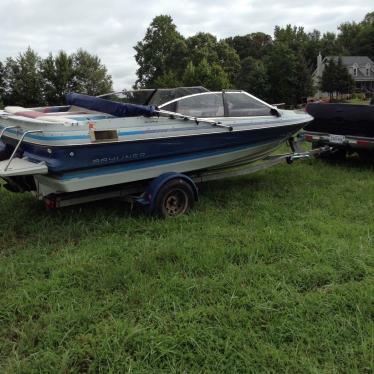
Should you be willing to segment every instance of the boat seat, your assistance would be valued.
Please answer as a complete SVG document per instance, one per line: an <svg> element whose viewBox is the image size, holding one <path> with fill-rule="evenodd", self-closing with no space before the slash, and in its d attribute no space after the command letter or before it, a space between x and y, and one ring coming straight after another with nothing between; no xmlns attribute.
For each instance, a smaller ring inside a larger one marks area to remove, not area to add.
<svg viewBox="0 0 374 374"><path fill-rule="evenodd" d="M6 106L4 109L5 112L12 114L16 114L17 112L21 112L32 111L32 109L28 109L20 106Z"/></svg>
<svg viewBox="0 0 374 374"><path fill-rule="evenodd" d="M66 125L76 124L78 122L92 120L96 120L112 118L112 116L107 114L85 109L83 108L74 106L62 107L31 108L26 108L18 106L9 106L5 108L6 112L14 115L29 118L36 119L41 121L58 122L64 123ZM57 109L67 109L67 111L61 111Z"/></svg>
<svg viewBox="0 0 374 374"><path fill-rule="evenodd" d="M13 107L11 112L8 112L16 116L20 116L24 117L31 118L35 119L46 114L41 112L30 109L23 108L19 107ZM21 110L16 111L13 109L16 108L20 109Z"/></svg>

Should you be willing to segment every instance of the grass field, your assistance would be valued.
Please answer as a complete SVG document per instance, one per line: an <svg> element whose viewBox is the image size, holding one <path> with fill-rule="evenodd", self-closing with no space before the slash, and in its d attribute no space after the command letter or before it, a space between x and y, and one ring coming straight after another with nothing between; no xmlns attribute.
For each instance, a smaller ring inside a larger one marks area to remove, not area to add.
<svg viewBox="0 0 374 374"><path fill-rule="evenodd" d="M359 98L355 98L355 99L348 100L347 102L351 104L363 104L368 105L370 101L370 99L368 99L364 100Z"/></svg>
<svg viewBox="0 0 374 374"><path fill-rule="evenodd" d="M138 212L130 212L126 204L115 202L94 204L48 213L30 196L0 192L0 369L1 373L66 372L165 372L260 373L264 372L319 373L372 373L374 362L374 169L353 160L334 165L320 160L310 160L289 165L283 164L247 177L230 179L201 186L201 201L189 215L166 221L151 219Z"/></svg>

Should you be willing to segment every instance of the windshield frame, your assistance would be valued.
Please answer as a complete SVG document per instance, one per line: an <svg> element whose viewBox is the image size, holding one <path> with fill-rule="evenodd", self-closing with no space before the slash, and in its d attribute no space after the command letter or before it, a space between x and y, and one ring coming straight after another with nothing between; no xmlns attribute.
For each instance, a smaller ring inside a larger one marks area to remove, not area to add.
<svg viewBox="0 0 374 374"><path fill-rule="evenodd" d="M275 113L279 113L278 109L274 106L252 95L245 91L241 90L237 90L231 89L233 90L214 91L192 94L171 100L163 104L158 107L161 111L165 106L175 103L184 99L198 96L202 95L213 94L222 95L223 99L224 107L226 106L225 101L225 94L235 93L239 93L244 94L264 105L269 108L269 112L268 116L273 116L272 110L275 110ZM223 116L213 117L206 117L209 118L238 118L259 117L265 117L268 115L246 116L231 116L227 115L226 108ZM174 112L177 113L179 112Z"/></svg>
<svg viewBox="0 0 374 374"><path fill-rule="evenodd" d="M166 102L160 104L156 104L152 103L152 99L159 93L166 92L170 92L172 94L178 95L178 90L183 92L183 90L188 91L195 91L199 90L201 92L197 92L183 96L179 96L171 100L166 101L168 102L179 99L193 95L197 95L203 93L207 93L212 92L202 86L194 86L186 87L182 87L168 88L143 88L127 90L125 89L119 91L115 91L96 96L96 97L112 101L116 100L110 100L110 98L106 98L115 95L122 95L126 96L132 93L136 93L149 92L145 102L139 103L135 103L141 105L152 105L156 107L162 107Z"/></svg>

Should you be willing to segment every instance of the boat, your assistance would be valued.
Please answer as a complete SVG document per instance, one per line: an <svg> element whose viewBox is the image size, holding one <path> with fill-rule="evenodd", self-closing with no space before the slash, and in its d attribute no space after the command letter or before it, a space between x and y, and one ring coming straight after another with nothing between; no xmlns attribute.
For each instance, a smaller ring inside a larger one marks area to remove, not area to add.
<svg viewBox="0 0 374 374"><path fill-rule="evenodd" d="M65 106L56 106L29 108L9 105L0 115L0 177L7 182L6 187L12 191L36 191L39 197L60 193L67 193L148 180L168 172L189 173L204 170L218 170L251 163L263 159L313 119L305 112L279 109L242 90L228 90L213 92L201 87L181 87L174 89L156 89L125 91L94 97L76 93L67 94Z"/></svg>
<svg viewBox="0 0 374 374"><path fill-rule="evenodd" d="M350 135L368 137L374 137L374 105L353 104L343 103L309 103L306 108L306 110L314 119L309 125L305 127L306 130L342 135Z"/></svg>
<svg viewBox="0 0 374 374"><path fill-rule="evenodd" d="M344 156L348 153L352 153L357 152L363 156L371 156L374 146L374 99L370 105L339 103L309 103L306 108L306 112L313 116L314 120L304 128L304 138L308 141L312 142L316 147L324 145L328 145L334 147L336 152L331 153L333 154Z"/></svg>

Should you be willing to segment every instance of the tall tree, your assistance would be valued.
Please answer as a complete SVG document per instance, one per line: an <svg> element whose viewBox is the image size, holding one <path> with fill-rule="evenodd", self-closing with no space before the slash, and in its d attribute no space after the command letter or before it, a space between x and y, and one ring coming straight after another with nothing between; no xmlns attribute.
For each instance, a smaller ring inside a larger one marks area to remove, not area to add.
<svg viewBox="0 0 374 374"><path fill-rule="evenodd" d="M183 76L183 81L185 86L194 86L201 85L211 90L219 90L230 87L230 82L228 76L220 65L216 64L209 64L207 60L204 57L201 62L196 66L190 61L188 64Z"/></svg>
<svg viewBox="0 0 374 374"><path fill-rule="evenodd" d="M196 66L200 64L204 59L210 66L219 65L224 71L231 82L235 82L235 81L240 70L240 58L234 49L229 44L222 40L218 41L216 37L208 33L199 33L186 40L189 54L189 60Z"/></svg>
<svg viewBox="0 0 374 374"><path fill-rule="evenodd" d="M184 86L192 86L199 85L202 83L197 83L196 85L196 77L195 66L191 60L187 65L187 66L184 72L183 78L183 82Z"/></svg>
<svg viewBox="0 0 374 374"><path fill-rule="evenodd" d="M267 52L269 47L272 43L272 37L269 35L262 32L257 32L241 36L230 37L225 40L229 45L233 47L239 56L241 60L245 59L247 57L251 57L257 59L262 59Z"/></svg>
<svg viewBox="0 0 374 374"><path fill-rule="evenodd" d="M367 14L363 20L360 25L360 31L359 31L355 41L356 41L354 50L355 54L360 55L364 55L369 56L374 61L374 12L372 12Z"/></svg>
<svg viewBox="0 0 374 374"><path fill-rule="evenodd" d="M331 100L333 99L334 93L339 94L351 93L353 90L355 84L353 79L347 70L344 66L340 57L339 57L336 63L332 58L326 63L325 68L322 75L321 82L321 90L329 94Z"/></svg>
<svg viewBox="0 0 374 374"><path fill-rule="evenodd" d="M349 23L351 22L346 22L341 24L338 28L340 32L338 36L338 42L341 46L344 54L349 55L354 54L354 49L355 51L357 38L361 28L361 25L355 22Z"/></svg>
<svg viewBox="0 0 374 374"><path fill-rule="evenodd" d="M360 23L352 22L346 22L340 25L338 28L340 32L338 36L338 41L343 48L345 54L356 55L364 55L368 56L374 60L374 12L370 13L366 14L365 18Z"/></svg>
<svg viewBox="0 0 374 374"><path fill-rule="evenodd" d="M324 56L341 55L343 54L343 50L342 46L338 43L336 34L331 32L327 32L322 35L318 30L313 30L313 32L308 33L306 42L304 44L303 53L304 57L307 62L309 68L313 71L317 66L317 61L316 57L320 52Z"/></svg>
<svg viewBox="0 0 374 374"><path fill-rule="evenodd" d="M186 40L188 51L188 57L191 62L195 65L199 64L203 59L205 59L210 62L218 62L218 57L216 48L217 46L217 39L213 34L200 32L190 37Z"/></svg>
<svg viewBox="0 0 374 374"><path fill-rule="evenodd" d="M313 70L317 67L317 63L316 58L320 51L321 53L321 33L317 30L312 30L314 31L308 33L304 48L304 57L307 62L308 66L311 70Z"/></svg>
<svg viewBox="0 0 374 374"><path fill-rule="evenodd" d="M281 43L286 46L290 49L295 52L303 52L306 44L308 40L308 36L305 32L303 27L292 26L289 24L285 27L275 26L274 33L274 42Z"/></svg>
<svg viewBox="0 0 374 374"><path fill-rule="evenodd" d="M184 37L177 31L176 26L170 16L166 15L161 15L154 18L147 30L144 39L138 42L134 48L136 52L135 59L139 67L137 71L137 80L134 86L141 87L148 87L153 85L156 79L171 71L182 74L186 65L187 49Z"/></svg>
<svg viewBox="0 0 374 374"><path fill-rule="evenodd" d="M20 54L15 58L7 58L4 66L0 61L0 101L7 105L34 106L40 106L45 104L56 105L65 104L65 94L71 91L76 91L92 95L97 95L112 91L112 80L105 67L97 56L92 55L85 51L79 50L70 56L61 50L55 57L51 53L47 58L42 59L29 47L25 52Z"/></svg>
<svg viewBox="0 0 374 374"><path fill-rule="evenodd" d="M374 23L374 10L373 12L367 13L365 16L363 21L362 22L363 24L368 25L373 25Z"/></svg>
<svg viewBox="0 0 374 374"><path fill-rule="evenodd" d="M281 43L285 45L298 55L302 55L305 60L309 70L313 71L316 67L316 57L320 51L323 56L336 55L340 55L344 51L340 43L339 44L335 33L330 32L324 33L321 38L321 34L317 29L309 33L305 33L303 27L299 27L288 25L284 28L277 26L275 28L274 35L275 43Z"/></svg>
<svg viewBox="0 0 374 374"><path fill-rule="evenodd" d="M332 100L334 92L335 92L336 88L336 65L333 59L330 59L325 65L324 70L321 78L321 82L320 87L323 92L327 92L328 93L330 97L330 101Z"/></svg>
<svg viewBox="0 0 374 374"><path fill-rule="evenodd" d="M333 59L331 59L325 64L325 68L323 71L321 81L321 90L328 93L330 97L330 101L333 99L334 93L336 90L336 82L337 78L336 71L336 65Z"/></svg>
<svg viewBox="0 0 374 374"><path fill-rule="evenodd" d="M227 75L230 81L231 86L237 79L241 67L240 63L240 59L234 48L233 48L227 43L223 40L220 40L217 44L216 49L217 47L218 62L213 64L220 65L224 71Z"/></svg>
<svg viewBox="0 0 374 374"><path fill-rule="evenodd" d="M179 77L177 77L176 73L172 71L168 71L162 75L157 77L154 81L154 87L161 88L171 88L180 86L184 85L183 81L181 81Z"/></svg>
<svg viewBox="0 0 374 374"><path fill-rule="evenodd" d="M338 39L335 33L331 32L327 32L325 33L324 33L320 41L320 51L323 57L324 56L333 56L342 55L346 52L341 44Z"/></svg>
<svg viewBox="0 0 374 374"><path fill-rule="evenodd" d="M283 43L275 43L272 48L271 52L265 57L265 65L269 76L269 80L272 84L269 96L269 99L274 102L285 102L290 105L294 106L312 93L312 86L311 73L302 54L292 51L288 46Z"/></svg>
<svg viewBox="0 0 374 374"><path fill-rule="evenodd" d="M264 63L260 60L255 59L251 57L247 57L241 61L241 69L237 81L236 86L248 92L263 99L267 99L269 94L270 85L266 69Z"/></svg>
<svg viewBox="0 0 374 374"><path fill-rule="evenodd" d="M44 102L42 87L43 87L42 77L40 71L41 58L29 47L25 52L20 54L16 59L10 58L6 59L5 72L5 87L4 100L5 104L11 103L22 106L35 106L42 105Z"/></svg>
<svg viewBox="0 0 374 374"><path fill-rule="evenodd" d="M325 36L325 35L321 38L319 30L314 30L310 33L306 33L303 27L299 27L288 25L284 28L277 26L275 27L274 36L274 44L281 44L285 46L293 52L297 59L297 63L299 64L299 69L301 69L303 74L307 75L316 68L316 58L319 52L321 52L322 46L322 40ZM304 91L310 91L309 82L303 82L309 84ZM301 86L300 89L302 91Z"/></svg>
<svg viewBox="0 0 374 374"><path fill-rule="evenodd" d="M347 94L352 93L355 86L355 83L352 77L349 73L345 66L342 64L342 60L339 56L338 61L336 68L337 72L336 73L336 92L340 94Z"/></svg>
<svg viewBox="0 0 374 374"><path fill-rule="evenodd" d="M106 67L101 62L98 56L89 53L81 49L72 55L72 59L74 74L73 82L72 85L74 89L79 92L95 96L112 91L112 78L108 73ZM70 64L66 61L65 68ZM59 64L65 59L60 59ZM61 82L64 84L67 82Z"/></svg>
<svg viewBox="0 0 374 374"><path fill-rule="evenodd" d="M65 95L74 89L74 79L73 58L61 50L55 57L51 54L41 62L41 72L43 79L44 93L46 102L51 105L61 105L65 103Z"/></svg>

